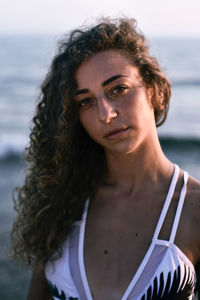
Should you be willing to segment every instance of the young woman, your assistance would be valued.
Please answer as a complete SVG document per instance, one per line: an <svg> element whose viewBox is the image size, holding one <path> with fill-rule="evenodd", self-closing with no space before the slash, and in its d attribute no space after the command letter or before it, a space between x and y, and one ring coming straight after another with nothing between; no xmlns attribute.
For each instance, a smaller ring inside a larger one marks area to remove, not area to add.
<svg viewBox="0 0 200 300"><path fill-rule="evenodd" d="M19 191L16 206L18 217L13 227L12 236L15 257L22 258L33 267L33 275L28 296L28 300L60 299L103 300L192 299L199 288L200 234L199 236L200 218L200 183L167 159L161 149L156 128L164 122L168 111L170 95L170 84L161 71L155 58L150 55L144 36L137 29L135 20L124 19L114 21L106 20L94 27L74 31L67 40L63 42L47 76L42 86L41 100L38 105L27 155L29 169L24 186Z"/></svg>

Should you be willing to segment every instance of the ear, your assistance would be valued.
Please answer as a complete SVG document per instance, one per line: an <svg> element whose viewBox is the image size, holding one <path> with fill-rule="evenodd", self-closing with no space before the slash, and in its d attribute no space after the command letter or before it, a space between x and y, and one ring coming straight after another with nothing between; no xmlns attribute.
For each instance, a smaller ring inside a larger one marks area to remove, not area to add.
<svg viewBox="0 0 200 300"><path fill-rule="evenodd" d="M153 96L153 88L151 87L147 89L147 95L149 100L151 100Z"/></svg>
<svg viewBox="0 0 200 300"><path fill-rule="evenodd" d="M154 108L154 105L152 99L153 101L154 92L152 87L148 88L147 89L147 96L149 103L152 108Z"/></svg>
<svg viewBox="0 0 200 300"><path fill-rule="evenodd" d="M159 108L161 111L164 110L164 102L163 104L164 100L164 96L163 92L159 92L158 94L159 104Z"/></svg>
<svg viewBox="0 0 200 300"><path fill-rule="evenodd" d="M153 87L151 87L147 89L147 95L150 105L155 109L160 111L164 110L164 95L162 91L160 91L156 88L155 87L155 91Z"/></svg>

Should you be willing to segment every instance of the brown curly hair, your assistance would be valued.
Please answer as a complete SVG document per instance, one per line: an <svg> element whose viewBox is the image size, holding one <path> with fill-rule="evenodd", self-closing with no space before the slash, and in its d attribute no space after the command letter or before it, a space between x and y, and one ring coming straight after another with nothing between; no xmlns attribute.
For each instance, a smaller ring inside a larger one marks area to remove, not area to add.
<svg viewBox="0 0 200 300"><path fill-rule="evenodd" d="M65 240L72 224L81 218L86 199L92 197L106 175L106 163L103 148L92 140L84 130L79 121L77 105L73 98L76 90L75 73L80 64L87 58L101 51L112 49L118 50L125 54L138 69L143 80L147 87L153 87L153 102L155 113L155 120L157 127L165 121L168 111L170 95L170 85L161 71L155 58L151 56L144 36L138 29L134 19L121 19L115 20L103 19L99 24L93 27L75 30L60 44L57 54L53 60L50 70L41 87L41 94L33 122L33 127L30 136L30 143L26 151L26 159L28 163L27 173L24 185L17 189L17 195L14 201L18 217L14 223L11 235L12 241L12 257L23 260L29 265L45 266L46 262L57 258L62 254L61 245Z"/></svg>

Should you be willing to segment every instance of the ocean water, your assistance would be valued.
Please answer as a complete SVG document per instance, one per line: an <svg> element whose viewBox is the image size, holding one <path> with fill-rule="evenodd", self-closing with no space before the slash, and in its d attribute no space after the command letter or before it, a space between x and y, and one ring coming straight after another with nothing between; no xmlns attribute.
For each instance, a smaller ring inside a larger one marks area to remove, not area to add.
<svg viewBox="0 0 200 300"><path fill-rule="evenodd" d="M27 291L30 274L29 270L21 270L16 263L11 262L8 257L9 233L15 214L12 201L12 191L14 187L23 183L25 165L23 159L24 148L27 144L31 119L35 109L35 102L39 92L39 86L47 71L51 60L56 48L56 38L44 36L5 36L0 38L0 300L24 299ZM164 72L169 78L172 84L172 98L167 122L158 130L163 149L167 156L200 180L200 39L159 39L151 38L150 41L152 54L157 57Z"/></svg>

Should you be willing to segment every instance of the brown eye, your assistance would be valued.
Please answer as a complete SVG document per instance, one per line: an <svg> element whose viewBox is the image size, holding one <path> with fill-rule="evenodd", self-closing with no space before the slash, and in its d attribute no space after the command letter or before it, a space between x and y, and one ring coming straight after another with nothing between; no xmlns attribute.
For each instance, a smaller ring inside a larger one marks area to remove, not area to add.
<svg viewBox="0 0 200 300"><path fill-rule="evenodd" d="M124 94L128 91L128 87L123 85L119 85L115 87L111 90L111 95L115 96L119 95L123 95Z"/></svg>
<svg viewBox="0 0 200 300"><path fill-rule="evenodd" d="M86 97L88 98L85 98L81 99L78 103L79 108L89 107L94 101L94 99L92 98Z"/></svg>

